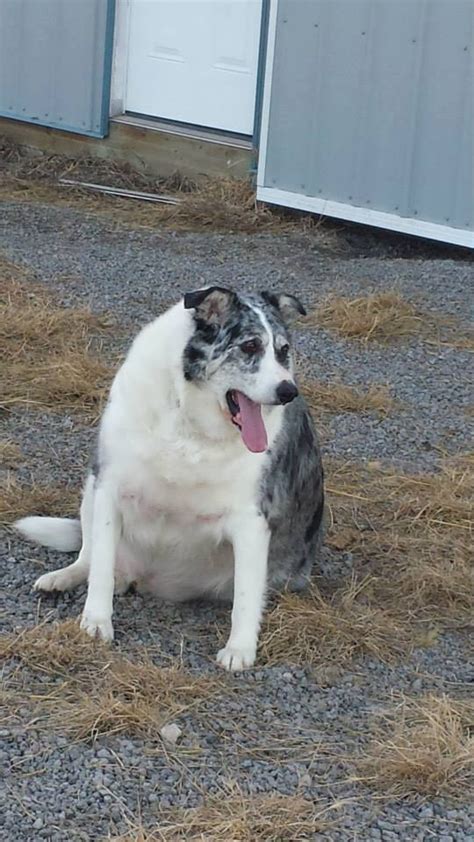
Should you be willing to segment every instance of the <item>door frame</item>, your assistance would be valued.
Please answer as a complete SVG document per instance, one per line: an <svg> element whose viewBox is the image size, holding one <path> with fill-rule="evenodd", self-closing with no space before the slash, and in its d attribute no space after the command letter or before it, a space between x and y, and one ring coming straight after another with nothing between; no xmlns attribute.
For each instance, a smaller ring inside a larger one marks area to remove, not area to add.
<svg viewBox="0 0 474 842"><path fill-rule="evenodd" d="M113 45L112 72L109 116L113 118L126 113L125 105L126 95L129 51L131 16L131 0L115 0L115 23ZM254 147L258 147L261 125L265 69L270 12L272 0L262 0L262 9L260 25L260 36L258 56L253 134L249 136ZM208 132L213 135L232 136L232 133L200 126L200 132ZM178 120L170 125L180 125Z"/></svg>
<svg viewBox="0 0 474 842"><path fill-rule="evenodd" d="M127 82L131 5L130 0L115 0L115 22L113 44L112 72L109 117L115 117L125 113L125 101Z"/></svg>

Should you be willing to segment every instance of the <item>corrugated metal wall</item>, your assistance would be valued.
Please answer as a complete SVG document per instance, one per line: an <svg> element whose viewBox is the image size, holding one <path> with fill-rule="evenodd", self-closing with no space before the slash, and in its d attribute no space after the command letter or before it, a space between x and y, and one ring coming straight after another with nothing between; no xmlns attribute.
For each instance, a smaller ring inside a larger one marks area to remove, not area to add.
<svg viewBox="0 0 474 842"><path fill-rule="evenodd" d="M111 60L113 35L114 0L0 0L0 115L80 133L101 136L107 135Z"/></svg>
<svg viewBox="0 0 474 842"><path fill-rule="evenodd" d="M474 230L473 153L474 106L473 67L474 2L465 0L278 0L275 41L267 106L267 126L259 178L261 186L345 204L468 231Z"/></svg>

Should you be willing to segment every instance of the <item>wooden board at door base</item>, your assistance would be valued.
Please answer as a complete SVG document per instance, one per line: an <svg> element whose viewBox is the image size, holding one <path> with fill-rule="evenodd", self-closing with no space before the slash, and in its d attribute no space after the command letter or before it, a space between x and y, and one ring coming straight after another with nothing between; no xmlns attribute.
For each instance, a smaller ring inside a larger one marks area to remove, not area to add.
<svg viewBox="0 0 474 842"><path fill-rule="evenodd" d="M129 13L127 73L125 107L127 111L179 122L247 135L253 132L262 7L262 0L130 0Z"/></svg>

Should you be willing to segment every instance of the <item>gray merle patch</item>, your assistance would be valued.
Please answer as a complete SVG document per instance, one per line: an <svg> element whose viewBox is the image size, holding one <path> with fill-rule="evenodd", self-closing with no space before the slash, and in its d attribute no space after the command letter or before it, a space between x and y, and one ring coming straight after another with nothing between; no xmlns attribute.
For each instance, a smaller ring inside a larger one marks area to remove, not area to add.
<svg viewBox="0 0 474 842"><path fill-rule="evenodd" d="M263 347L267 340L267 333L255 308L263 314L271 330L274 339L279 338L285 344L289 343L288 330L278 304L279 298L276 294L266 292L247 296L241 296L230 290L218 287L186 294L184 301L187 309L194 309L195 332L186 346L183 357L184 376L188 381L205 380L208 363L229 358L234 347L236 350L243 342L261 336ZM254 370L258 367L260 359L257 354L245 360L249 371ZM282 365L289 368L289 356L275 348L276 355Z"/></svg>

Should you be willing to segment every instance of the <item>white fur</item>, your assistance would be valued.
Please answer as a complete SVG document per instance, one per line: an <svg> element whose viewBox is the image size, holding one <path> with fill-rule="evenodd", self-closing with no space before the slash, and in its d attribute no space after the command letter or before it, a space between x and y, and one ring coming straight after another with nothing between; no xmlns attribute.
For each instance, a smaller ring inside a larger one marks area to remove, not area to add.
<svg viewBox="0 0 474 842"><path fill-rule="evenodd" d="M185 381L182 366L182 353L193 330L192 315L179 303L145 328L138 336L116 376L100 430L100 479L88 478L81 509L82 547L77 561L62 570L43 575L35 586L45 590L70 588L89 577L88 593L81 625L89 633L110 641L113 637L112 608L114 587L124 588L132 582L167 599L182 600L201 595L233 597L232 626L227 646L218 653L218 662L227 669L238 670L254 664L259 628L264 604L270 532L257 507L258 487L266 454L249 453L228 416L224 403L211 389ZM24 535L59 549L71 550L76 544L74 522L47 519L27 518L16 525ZM274 359L273 343L269 343L261 376L261 401L265 402L283 376L289 375ZM282 424L282 406L262 407L270 447Z"/></svg>
<svg viewBox="0 0 474 842"><path fill-rule="evenodd" d="M75 520L61 519L49 517L26 517L15 522L15 528L26 538L34 541L55 550L62 552L70 552L81 548L81 531L79 521Z"/></svg>

